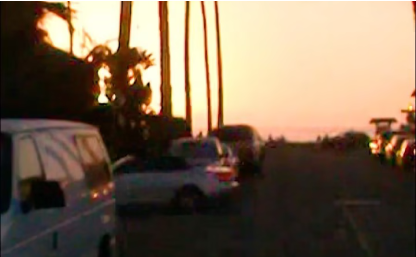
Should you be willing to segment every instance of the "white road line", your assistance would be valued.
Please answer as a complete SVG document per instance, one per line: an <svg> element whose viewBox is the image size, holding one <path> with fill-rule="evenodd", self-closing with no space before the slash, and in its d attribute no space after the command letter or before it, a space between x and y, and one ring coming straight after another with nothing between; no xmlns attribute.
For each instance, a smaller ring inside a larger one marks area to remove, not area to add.
<svg viewBox="0 0 416 257"><path fill-rule="evenodd" d="M351 226L355 234L356 234L357 240L361 248L366 254L369 257L373 257L374 255L365 236L365 235L360 229L351 212L348 208L348 207L371 206L376 206L380 205L380 201L378 200L351 199L346 199L344 200L339 200L334 203L337 206L341 206L342 210L342 211L348 222Z"/></svg>
<svg viewBox="0 0 416 257"><path fill-rule="evenodd" d="M373 257L374 255L363 232L362 233L352 214L348 209L347 206L343 206L342 209L345 216L352 227L356 235L360 246L365 252L368 257Z"/></svg>
<svg viewBox="0 0 416 257"><path fill-rule="evenodd" d="M376 206L380 205L380 201L378 200L369 200L351 199L347 199L345 200L339 200L335 202L335 205L338 206Z"/></svg>

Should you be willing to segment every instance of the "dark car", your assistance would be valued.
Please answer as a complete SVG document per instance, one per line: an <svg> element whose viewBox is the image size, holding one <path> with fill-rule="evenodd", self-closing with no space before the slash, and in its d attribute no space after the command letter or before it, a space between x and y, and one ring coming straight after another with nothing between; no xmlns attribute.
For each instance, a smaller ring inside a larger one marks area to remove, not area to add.
<svg viewBox="0 0 416 257"><path fill-rule="evenodd" d="M237 156L239 160L239 169L242 173L245 171L250 171L256 173L261 173L262 169L262 163L264 158L265 152L265 143L259 134L256 129L248 125L229 125L216 129L209 133L210 136L216 137L222 142L230 146L233 151Z"/></svg>

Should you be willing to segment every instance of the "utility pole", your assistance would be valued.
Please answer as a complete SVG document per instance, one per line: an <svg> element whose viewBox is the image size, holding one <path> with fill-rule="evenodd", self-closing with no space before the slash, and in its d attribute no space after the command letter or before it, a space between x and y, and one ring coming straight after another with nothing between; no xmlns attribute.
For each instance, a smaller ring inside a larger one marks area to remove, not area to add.
<svg viewBox="0 0 416 257"><path fill-rule="evenodd" d="M172 117L172 99L171 95L170 70L170 59L169 36L169 32L168 9L168 1L159 1L159 21L160 37L161 59L161 110L161 114L168 117Z"/></svg>
<svg viewBox="0 0 416 257"><path fill-rule="evenodd" d="M220 23L218 1L214 1L215 13L216 26L217 44L217 58L218 80L218 123L217 125L220 129L224 124L224 100L223 89L222 56L221 48L220 29Z"/></svg>
<svg viewBox="0 0 416 257"><path fill-rule="evenodd" d="M189 42L190 36L189 38L190 8L190 1L186 1L185 4L185 28L184 49L184 60L185 66L184 64L185 72L184 71L185 79L185 84L186 116L186 122L192 133L192 108L191 95L190 74L190 70L189 49Z"/></svg>

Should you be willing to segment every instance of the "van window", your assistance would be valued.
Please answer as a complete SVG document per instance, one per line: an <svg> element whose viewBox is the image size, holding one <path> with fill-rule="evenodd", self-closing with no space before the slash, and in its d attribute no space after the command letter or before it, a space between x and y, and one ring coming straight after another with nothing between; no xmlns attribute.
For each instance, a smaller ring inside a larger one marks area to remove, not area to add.
<svg viewBox="0 0 416 257"><path fill-rule="evenodd" d="M1 135L0 162L0 170L1 174L0 178L1 192L1 203L0 201L1 214L5 213L9 209L11 198L11 193L12 189L11 184L12 165L11 161L12 159L12 155L11 138L6 135L2 133Z"/></svg>
<svg viewBox="0 0 416 257"><path fill-rule="evenodd" d="M79 156L77 148L75 146L75 141L73 136L69 136L63 133L43 133L37 136L39 150L43 164L43 166L47 180L59 181L74 180L76 181L84 178L83 170L79 161Z"/></svg>
<svg viewBox="0 0 416 257"><path fill-rule="evenodd" d="M88 185L91 189L100 187L104 185L109 183L111 180L110 168L107 159L105 149L100 140L95 136L77 136L76 139L77 145L81 158L85 175L86 181Z"/></svg>
<svg viewBox="0 0 416 257"><path fill-rule="evenodd" d="M20 180L26 180L36 178L43 178L43 174L41 165L38 152L34 140L30 137L24 137L18 141L18 150L19 148L18 163L17 161L19 172L19 176Z"/></svg>

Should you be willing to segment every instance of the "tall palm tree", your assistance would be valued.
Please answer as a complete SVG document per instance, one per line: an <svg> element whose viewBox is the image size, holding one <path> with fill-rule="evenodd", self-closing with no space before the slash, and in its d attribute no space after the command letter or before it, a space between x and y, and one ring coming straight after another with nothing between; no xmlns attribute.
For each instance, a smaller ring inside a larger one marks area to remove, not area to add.
<svg viewBox="0 0 416 257"><path fill-rule="evenodd" d="M170 60L169 37L169 32L168 9L168 1L159 1L159 25L160 33L161 55L161 114L170 117L172 116L172 104L171 95L170 72Z"/></svg>
<svg viewBox="0 0 416 257"><path fill-rule="evenodd" d="M120 15L119 32L119 45L116 54L118 57L114 59L117 61L117 69L113 69L114 83L116 89L120 91L120 96L125 97L127 96L128 82L127 76L129 68L127 62L129 51L130 37L131 19L132 1L121 1Z"/></svg>
<svg viewBox="0 0 416 257"><path fill-rule="evenodd" d="M67 20L69 33L70 41L69 52L72 56L73 54L73 46L74 28L72 22L72 14L71 1L67 1L67 5L68 11L69 9Z"/></svg>
<svg viewBox="0 0 416 257"><path fill-rule="evenodd" d="M186 1L185 4L185 28L184 49L185 55L184 57L185 69L184 73L185 77L185 89L186 111L186 121L188 126L191 130L192 133L192 109L191 94L190 75L190 71L189 50L189 40L190 6L190 1Z"/></svg>
<svg viewBox="0 0 416 257"><path fill-rule="evenodd" d="M222 62L221 42L220 37L220 29L219 12L218 1L214 1L215 13L216 24L217 46L217 58L218 80L218 118L217 123L218 121L218 127L220 127L224 125L224 112L223 107L224 109L223 102L224 104L223 98L224 100L223 91L223 83Z"/></svg>
<svg viewBox="0 0 416 257"><path fill-rule="evenodd" d="M205 63L207 94L207 112L208 118L207 116L208 128L208 132L212 131L212 118L211 97L211 91L210 78L209 67L208 46L207 23L205 7L204 1L201 1L201 9L203 21L204 35L204 47Z"/></svg>

